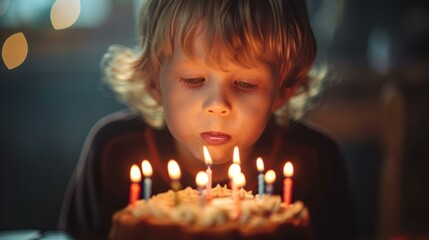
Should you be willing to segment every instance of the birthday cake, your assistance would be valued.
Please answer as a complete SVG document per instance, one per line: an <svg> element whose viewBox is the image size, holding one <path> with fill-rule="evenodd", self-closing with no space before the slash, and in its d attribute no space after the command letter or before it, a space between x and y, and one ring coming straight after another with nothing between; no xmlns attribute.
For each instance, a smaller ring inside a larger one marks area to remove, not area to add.
<svg viewBox="0 0 429 240"><path fill-rule="evenodd" d="M141 200L115 213L112 219L113 223L109 239L148 239L220 239L225 240L232 239L236 240L243 239L311 239L312 235L309 225L309 212L302 202L298 201L288 206L283 205L280 196L272 195L256 196L242 189L236 193L239 198L233 198L233 192L229 189L218 185L211 190L209 200L202 197L200 192L189 187L177 192L170 191L156 195L148 200Z"/></svg>

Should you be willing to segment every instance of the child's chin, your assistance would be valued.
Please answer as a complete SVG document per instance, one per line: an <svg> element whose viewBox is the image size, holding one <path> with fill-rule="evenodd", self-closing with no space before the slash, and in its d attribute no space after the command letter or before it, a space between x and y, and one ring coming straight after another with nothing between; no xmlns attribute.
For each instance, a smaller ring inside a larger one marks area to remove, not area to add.
<svg viewBox="0 0 429 240"><path fill-rule="evenodd" d="M214 160L213 158L213 164L216 165L220 165L228 163L231 164L232 162L230 157L230 159L226 158L224 159Z"/></svg>

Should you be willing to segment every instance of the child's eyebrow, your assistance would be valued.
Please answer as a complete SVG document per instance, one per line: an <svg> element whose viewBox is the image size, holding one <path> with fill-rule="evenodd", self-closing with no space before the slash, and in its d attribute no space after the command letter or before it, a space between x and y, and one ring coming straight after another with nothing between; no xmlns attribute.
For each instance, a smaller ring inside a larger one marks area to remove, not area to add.
<svg viewBox="0 0 429 240"><path fill-rule="evenodd" d="M180 68L181 67L192 67L201 66L205 65L201 62L189 59L171 59L173 60L169 63L173 63L174 67Z"/></svg>

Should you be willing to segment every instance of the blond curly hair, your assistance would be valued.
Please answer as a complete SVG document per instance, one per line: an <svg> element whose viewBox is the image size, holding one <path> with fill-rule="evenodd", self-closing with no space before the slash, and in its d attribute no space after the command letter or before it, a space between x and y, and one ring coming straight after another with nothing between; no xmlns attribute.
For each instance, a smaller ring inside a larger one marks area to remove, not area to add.
<svg viewBox="0 0 429 240"><path fill-rule="evenodd" d="M310 25L305 1L300 0L145 0L140 13L139 35L141 44L139 48L133 49L117 45L110 46L102 61L106 81L116 93L120 100L139 113L150 126L160 128L164 126L163 107L155 100L147 89L155 85L159 78L160 66L173 55L175 47L180 47L187 56L194 57L193 43L197 34L202 34L208 63L222 68L225 60L236 62L244 66L249 67L258 60L267 63L280 77L280 91L286 100L284 106L275 113L279 122L284 122L290 117L300 117L305 109L306 99L316 94L318 87L310 87L315 78L311 76L311 70L316 54L316 41ZM203 31L197 32L198 27Z"/></svg>

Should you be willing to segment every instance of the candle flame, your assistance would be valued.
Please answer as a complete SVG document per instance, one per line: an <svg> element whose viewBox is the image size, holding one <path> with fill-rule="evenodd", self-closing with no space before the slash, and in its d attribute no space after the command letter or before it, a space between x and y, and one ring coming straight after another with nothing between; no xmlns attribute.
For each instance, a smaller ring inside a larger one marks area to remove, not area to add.
<svg viewBox="0 0 429 240"><path fill-rule="evenodd" d="M257 168L259 172L263 172L264 170L264 163L262 159L263 158L258 157L257 160L256 165L257 163Z"/></svg>
<svg viewBox="0 0 429 240"><path fill-rule="evenodd" d="M233 163L239 164L241 163L240 159L238 146L236 146L234 147L233 156Z"/></svg>
<svg viewBox="0 0 429 240"><path fill-rule="evenodd" d="M234 182L237 186L238 187L244 187L244 186L246 183L246 179L243 173L241 171L239 174L234 177Z"/></svg>
<svg viewBox="0 0 429 240"><path fill-rule="evenodd" d="M265 181L267 184L271 184L275 182L276 178L276 173L272 170L268 170L265 175L264 177Z"/></svg>
<svg viewBox="0 0 429 240"><path fill-rule="evenodd" d="M168 173L170 178L174 180L176 180L180 179L181 175L181 172L179 167L176 161L174 160L170 160L168 163Z"/></svg>
<svg viewBox="0 0 429 240"><path fill-rule="evenodd" d="M284 166L283 173L285 177L292 177L294 173L294 171L293 166L291 162L287 162Z"/></svg>
<svg viewBox="0 0 429 240"><path fill-rule="evenodd" d="M131 166L130 173L130 178L132 182L140 182L141 180L141 173L139 168L138 165L134 164Z"/></svg>
<svg viewBox="0 0 429 240"><path fill-rule="evenodd" d="M153 170L150 163L148 162L150 161L144 160L142 162L142 167L143 175L146 177L151 177L153 173Z"/></svg>
<svg viewBox="0 0 429 240"><path fill-rule="evenodd" d="M203 150L204 154L205 162L207 165L211 165L212 164L212 160L210 155L206 146L203 146Z"/></svg>
<svg viewBox="0 0 429 240"><path fill-rule="evenodd" d="M208 175L203 171L201 171L197 173L196 178L196 182L197 186L202 187L206 186L206 185L208 182Z"/></svg>
<svg viewBox="0 0 429 240"><path fill-rule="evenodd" d="M241 172L241 167L237 163L233 163L229 168L228 173L229 178L232 179L236 176Z"/></svg>

